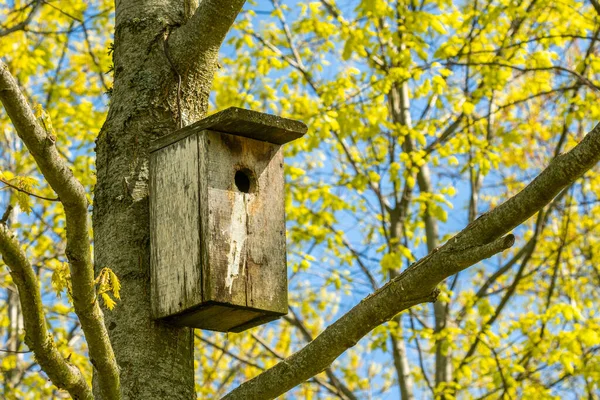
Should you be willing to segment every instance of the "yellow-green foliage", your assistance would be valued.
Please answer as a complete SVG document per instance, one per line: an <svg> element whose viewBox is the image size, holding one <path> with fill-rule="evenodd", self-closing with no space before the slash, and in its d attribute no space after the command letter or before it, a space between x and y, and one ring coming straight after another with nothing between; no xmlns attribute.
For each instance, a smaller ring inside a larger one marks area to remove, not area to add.
<svg viewBox="0 0 600 400"><path fill-rule="evenodd" d="M109 310L113 310L116 304L115 300L111 297L109 293L112 292L113 297L116 299L120 299L120 293L121 285L115 273L109 268L103 268L96 279L95 282L97 286L97 294L101 296L105 305Z"/></svg>
<svg viewBox="0 0 600 400"><path fill-rule="evenodd" d="M328 0L305 3L284 2L267 17L264 4L249 8L228 38L233 49L225 49L216 83L216 107L240 106L276 113L305 121L309 127L308 137L287 147L287 205L291 306L313 336L373 289L366 269L380 286L395 272L426 253L425 215L431 215L440 227L439 242L468 223L470 193L475 182L479 199L475 217L516 193L558 153L572 148L599 119L597 42L600 18L592 6L582 2L529 2L367 1L345 2ZM519 239L513 251L461 274L455 284L441 289L440 300L449 302L449 322L441 332L433 332L433 307L421 305L402 317L401 326L391 323L377 329L333 365L337 376L361 398L383 398L399 391L390 345L390 334L406 340L411 375L417 387L416 398L444 394L448 397L537 398L587 397L600 391L598 317L593 305L598 302L598 237L598 172L591 171L554 205L529 259L522 257L489 285L484 297L476 297L476 292L532 238L535 219L515 232ZM404 83L407 87L413 125L399 124L390 111L389 92ZM451 358L455 379L432 390L436 341ZM405 187L413 191L399 242L390 235L391 211L400 203ZM266 364L273 357L250 337L235 336L236 346L255 361L260 355ZM282 323L290 344L283 357L305 345L299 328ZM304 384L294 396L336 398L316 382ZM420 191L416 174L426 164L431 172L432 192ZM200 373L205 394L218 389L213 373ZM460 128L437 145L432 145L456 119ZM216 349L206 364L226 363ZM463 358L478 337L474 355L467 360ZM245 377L260 372L247 366ZM498 310L505 297L507 305Z"/></svg>
<svg viewBox="0 0 600 400"><path fill-rule="evenodd" d="M214 86L213 111L235 105L303 120L309 127L308 136L286 147L286 204L291 314L284 320L238 334L197 333L197 397L216 398L298 350L346 310L426 252L426 216L431 216L439 226L439 242L468 223L473 187L478 195L474 218L518 192L557 154L572 148L600 118L598 92L600 65L597 39L600 17L590 2L566 0L500 1L322 1L306 2L249 2L227 38ZM467 270L441 288L440 301L448 302L449 318L443 330L434 330L432 305L421 305L373 331L331 366L334 375L359 398L397 398L398 382L392 354L391 338L405 342L416 399L444 395L448 398L594 398L600 390L600 317L596 310L600 297L599 173L597 169L586 174L553 205L537 234L535 217L515 232L519 238L512 251ZM43 3L27 28L0 38L0 55L17 77L41 121L90 193L95 183L93 141L103 121L111 85L109 45L113 2L60 1ZM90 375L80 331L74 327L70 305L52 293L70 292L64 253L64 220L61 206L26 193L52 198L57 197L42 180L29 154L23 149L7 116L0 110L0 181L23 190L0 190L2 207L9 203L30 214L14 213L12 222L41 278L46 309L60 350ZM2 374L10 398L46 399L58 396L41 374L26 372L16 386ZM339 398L326 371L296 389L288 398ZM109 310L119 296L119 282L107 265L97 277L98 291ZM25 20L31 8L26 1L0 4L0 30ZM434 388L435 343L452 359L453 379ZM390 103L390 91L407 89L411 125L394 118ZM3 371L26 371L33 361L28 355L0 355ZM406 193L411 191L404 221L393 236L390 223ZM12 320L5 302L0 311L0 337L5 338ZM422 191L418 173L425 165L431 173L431 192ZM0 271L4 299L14 286L5 268ZM519 253L536 234L531 254ZM519 257L512 267L503 268L514 256ZM456 121L458 129L442 136ZM477 293L488 282L483 297ZM464 357L474 345L473 356Z"/></svg>

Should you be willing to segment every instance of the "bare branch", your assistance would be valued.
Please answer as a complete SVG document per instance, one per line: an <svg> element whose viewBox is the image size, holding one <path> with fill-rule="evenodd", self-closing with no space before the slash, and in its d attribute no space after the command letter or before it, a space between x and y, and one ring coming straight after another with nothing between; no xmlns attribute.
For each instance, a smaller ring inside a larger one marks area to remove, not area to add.
<svg viewBox="0 0 600 400"><path fill-rule="evenodd" d="M553 65L546 67L521 67L514 65L507 64L499 62L482 62L474 63L476 62L465 63L449 61L446 65L469 66L492 66L503 67L513 69L524 73L540 71L555 71L568 73L576 78L583 84L600 93L600 88L587 78L576 71L562 66Z"/></svg>
<svg viewBox="0 0 600 400"><path fill-rule="evenodd" d="M74 308L79 319L87 341L91 360L98 373L98 382L107 398L120 399L120 389L119 372L104 322L104 317L97 301L89 233L88 202L84 188L75 177L66 162L62 159L55 146L55 138L40 125L24 96L21 92L16 81L9 72L7 65L0 61L0 99L19 136L25 144L48 183L57 194L64 207L66 219L66 236L67 244L65 252L70 264Z"/></svg>
<svg viewBox="0 0 600 400"><path fill-rule="evenodd" d="M21 188L17 186L12 184L4 179L0 178L0 181L8 187L12 189L26 194L30 196L35 197L42 200L51 201L61 201L57 198L52 198L39 195ZM0 188L0 190L3 189L5 188Z"/></svg>
<svg viewBox="0 0 600 400"><path fill-rule="evenodd" d="M97 74L100 80L105 91L109 91L110 89L109 85L106 81L102 68L100 64L100 61L95 53L94 53L89 35L88 29L86 28L85 21L80 21L81 25L84 35L87 49L87 53L88 53L97 70Z"/></svg>
<svg viewBox="0 0 600 400"><path fill-rule="evenodd" d="M220 351L225 354L247 365L255 368L261 370L265 370L264 367L243 356L235 354L224 347L219 345L216 343L200 335L196 334L196 337L201 341Z"/></svg>
<svg viewBox="0 0 600 400"><path fill-rule="evenodd" d="M20 351L16 351L4 349L0 349L0 352L4 353L17 354L25 354L33 352L31 351L33 350Z"/></svg>

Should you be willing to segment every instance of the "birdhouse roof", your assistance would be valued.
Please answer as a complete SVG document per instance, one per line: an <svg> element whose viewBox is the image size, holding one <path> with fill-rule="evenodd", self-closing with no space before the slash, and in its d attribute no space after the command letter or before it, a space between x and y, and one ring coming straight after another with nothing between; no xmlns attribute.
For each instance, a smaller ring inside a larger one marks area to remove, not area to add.
<svg viewBox="0 0 600 400"><path fill-rule="evenodd" d="M307 126L302 122L273 115L245 109L235 107L231 107L158 139L150 143L150 151L153 152L178 141L194 133L206 130L211 130L268 142L281 145L299 138L307 132Z"/></svg>

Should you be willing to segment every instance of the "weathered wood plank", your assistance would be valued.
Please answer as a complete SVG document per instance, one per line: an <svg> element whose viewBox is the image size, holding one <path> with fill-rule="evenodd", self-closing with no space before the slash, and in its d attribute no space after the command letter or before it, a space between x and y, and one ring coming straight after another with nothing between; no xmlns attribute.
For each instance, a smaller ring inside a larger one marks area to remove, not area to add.
<svg viewBox="0 0 600 400"><path fill-rule="evenodd" d="M259 190L247 209L251 217L248 222L248 242L246 290L247 294L247 306L285 314L288 310L286 249L284 195L283 152L279 147L271 156L271 160L257 177Z"/></svg>
<svg viewBox="0 0 600 400"><path fill-rule="evenodd" d="M204 132L207 145L207 174L209 205L208 231L202 234L209 236L209 271L205 270L205 276L209 275L210 287L205 292L204 301L219 301L281 313L287 313L287 276L285 254L285 219L283 199L283 160L280 146L265 142L209 131ZM244 193L236 186L235 177L240 170L249 179L248 193Z"/></svg>
<svg viewBox="0 0 600 400"><path fill-rule="evenodd" d="M153 152L185 138L190 135L206 130L216 131L281 145L301 137L307 132L307 126L302 122L273 115L235 107L231 107L154 141L150 145L149 150Z"/></svg>
<svg viewBox="0 0 600 400"><path fill-rule="evenodd" d="M152 309L154 316L161 317L174 314L199 304L202 300L201 285L199 218L198 210L199 176L197 137L194 135L152 154L150 163L151 173L150 187L151 239Z"/></svg>
<svg viewBox="0 0 600 400"><path fill-rule="evenodd" d="M208 186L208 205L209 209L208 228L208 241L209 267L204 269L206 291L204 295L204 301L216 301L229 303L235 305L246 305L246 262L247 218L245 194Z"/></svg>

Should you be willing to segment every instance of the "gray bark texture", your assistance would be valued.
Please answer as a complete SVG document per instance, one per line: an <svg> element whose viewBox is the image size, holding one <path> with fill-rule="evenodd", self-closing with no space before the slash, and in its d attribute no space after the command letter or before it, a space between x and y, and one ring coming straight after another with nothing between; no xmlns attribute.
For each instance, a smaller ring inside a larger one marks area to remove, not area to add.
<svg viewBox="0 0 600 400"><path fill-rule="evenodd" d="M106 324L121 373L122 399L194 399L193 338L190 328L176 327L151 319L149 267L148 147L151 141L167 134L181 126L201 119L207 111L208 99L220 45L243 4L244 0L203 0L199 7L193 0L181 1L153 0L143 1L124 0L116 2L114 48L114 85L107 119L97 139L97 183L94 195L93 223L95 239L95 270L110 267L121 279L123 298L114 311L106 313ZM110 399L100 393L94 378L94 391L97 399Z"/></svg>

